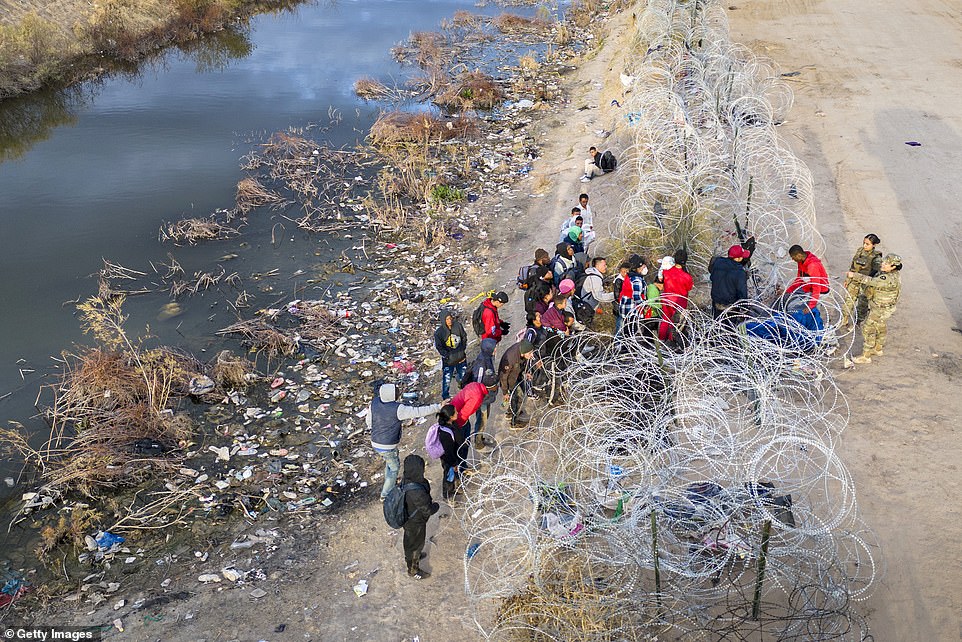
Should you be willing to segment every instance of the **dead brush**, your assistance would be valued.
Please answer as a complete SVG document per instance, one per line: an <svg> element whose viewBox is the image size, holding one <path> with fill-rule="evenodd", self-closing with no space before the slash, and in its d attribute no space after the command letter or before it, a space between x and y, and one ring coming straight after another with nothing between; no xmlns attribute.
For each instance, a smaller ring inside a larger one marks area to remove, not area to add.
<svg viewBox="0 0 962 642"><path fill-rule="evenodd" d="M243 320L221 329L216 334L223 336L234 334L240 335L245 342L249 345L254 352L266 352L269 358L275 358L279 356L291 356L297 351L297 343L290 337L279 331L263 318L257 318L248 320Z"/></svg>
<svg viewBox="0 0 962 642"><path fill-rule="evenodd" d="M369 140L374 146L391 146L409 143L422 143L426 145L431 142L451 140L457 138L471 138L478 134L480 128L476 119L465 116L447 119L428 113L417 113L397 111L381 113L370 129Z"/></svg>
<svg viewBox="0 0 962 642"><path fill-rule="evenodd" d="M478 70L462 74L442 92L433 101L440 106L453 111L462 111L476 108L486 110L490 110L500 105L504 98L504 93L496 81L489 75Z"/></svg>
<svg viewBox="0 0 962 642"><path fill-rule="evenodd" d="M238 227L233 227L217 220L215 214L205 218L196 218L184 219L174 222L166 222L160 227L158 238L160 242L171 242L177 245L187 244L194 245L203 241L223 239L238 235L240 231Z"/></svg>
<svg viewBox="0 0 962 642"><path fill-rule="evenodd" d="M571 5L569 11L569 17L573 24L581 29L586 29L591 23L592 17L597 11L597 4L595 0L574 0Z"/></svg>
<svg viewBox="0 0 962 642"><path fill-rule="evenodd" d="M57 383L45 387L54 400L42 410L50 426L49 439L31 455L38 459L45 493L59 495L73 490L94 498L102 489L138 484L158 473L170 473L178 468L181 456L169 454L191 435L192 427L173 421L168 406L171 400L186 395L188 382L202 367L190 356L169 348L144 348L142 340L131 340L124 331L123 296L108 301L92 298L79 305L84 331L94 336L99 345L74 354L63 354L63 371ZM138 452L137 443L157 443L162 451L146 456Z"/></svg>
<svg viewBox="0 0 962 642"><path fill-rule="evenodd" d="M551 30L552 26L551 22L541 17L529 17L508 13L502 13L492 20L493 26L499 31L504 34L516 34L545 35Z"/></svg>
<svg viewBox="0 0 962 642"><path fill-rule="evenodd" d="M233 354L228 350L222 350L217 356L211 370L212 377L220 390L242 390L247 388L249 384L248 377L254 370L254 365L248 360Z"/></svg>
<svg viewBox="0 0 962 642"><path fill-rule="evenodd" d="M354 94L365 100L379 100L383 101L392 100L397 100L405 97L406 92L395 87L390 87L375 79L368 77L363 77L355 81L353 88Z"/></svg>
<svg viewBox="0 0 962 642"><path fill-rule="evenodd" d="M85 536L97 528L103 515L98 512L88 508L74 507L68 515L61 514L55 525L48 524L40 530L41 542L34 551L40 561L46 563L50 561L51 556L55 551L63 546L70 546L75 550L83 550L85 546Z"/></svg>
<svg viewBox="0 0 962 642"><path fill-rule="evenodd" d="M247 177L238 182L236 194L236 207L240 212L245 214L256 207L269 206L275 209L290 203L279 194L269 190L261 184L259 180L253 177Z"/></svg>

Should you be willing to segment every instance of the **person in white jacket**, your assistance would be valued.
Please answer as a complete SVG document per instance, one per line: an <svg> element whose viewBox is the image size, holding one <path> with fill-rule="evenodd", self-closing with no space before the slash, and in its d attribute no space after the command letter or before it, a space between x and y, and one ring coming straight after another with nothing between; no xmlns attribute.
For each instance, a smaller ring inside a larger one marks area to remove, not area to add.
<svg viewBox="0 0 962 642"><path fill-rule="evenodd" d="M583 243L587 253L591 244L596 238L593 225L593 214L589 205L589 197L587 193L583 193L579 195L579 205L577 206L583 222L580 226L583 230L584 236Z"/></svg>
<svg viewBox="0 0 962 642"><path fill-rule="evenodd" d="M582 285L581 291L578 293L582 300L588 303L594 307L597 314L603 314L602 304L614 302L614 293L605 289L603 279L607 269L607 263L605 257L597 257L592 260L592 265L586 271L586 275Z"/></svg>

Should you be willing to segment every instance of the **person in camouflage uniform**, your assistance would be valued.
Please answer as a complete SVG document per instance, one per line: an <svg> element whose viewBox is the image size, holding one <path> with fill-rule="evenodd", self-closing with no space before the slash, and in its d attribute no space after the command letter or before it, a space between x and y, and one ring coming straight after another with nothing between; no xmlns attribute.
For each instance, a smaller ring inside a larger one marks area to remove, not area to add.
<svg viewBox="0 0 962 642"><path fill-rule="evenodd" d="M869 312L863 327L863 350L861 355L852 360L856 363L871 363L871 356L882 356L886 335L886 320L894 313L901 291L900 271L902 267L901 256L889 253L881 262L879 275L872 277L852 271L847 273L848 278L866 286L865 293L869 303Z"/></svg>
<svg viewBox="0 0 962 642"><path fill-rule="evenodd" d="M855 273L871 277L875 276L879 273L882 256L880 251L875 248L881 243L879 237L873 233L864 237L862 247L858 249L852 260L849 271ZM863 293L864 285L860 282L850 277L845 279L844 286L847 292L841 315L841 322L845 328L858 321L851 316L853 311L857 310L858 302Z"/></svg>

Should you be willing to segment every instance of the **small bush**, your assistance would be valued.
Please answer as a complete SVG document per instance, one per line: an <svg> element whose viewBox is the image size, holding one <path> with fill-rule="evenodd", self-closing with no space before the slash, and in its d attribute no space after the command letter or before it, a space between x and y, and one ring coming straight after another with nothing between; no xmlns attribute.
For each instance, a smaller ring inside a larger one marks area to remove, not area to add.
<svg viewBox="0 0 962 642"><path fill-rule="evenodd" d="M430 198L431 202L441 204L464 201L465 195L463 190L446 185L440 184L434 186L430 193Z"/></svg>
<svg viewBox="0 0 962 642"><path fill-rule="evenodd" d="M491 76L479 71L464 73L435 98L434 102L439 105L452 110L462 110L474 108L489 110L499 105L502 101L504 96L500 87Z"/></svg>
<svg viewBox="0 0 962 642"><path fill-rule="evenodd" d="M427 143L440 140L448 140L477 135L478 125L474 119L462 117L450 119L445 119L429 113L416 113L393 111L382 113L370 129L369 140L375 145L386 146L410 143Z"/></svg>

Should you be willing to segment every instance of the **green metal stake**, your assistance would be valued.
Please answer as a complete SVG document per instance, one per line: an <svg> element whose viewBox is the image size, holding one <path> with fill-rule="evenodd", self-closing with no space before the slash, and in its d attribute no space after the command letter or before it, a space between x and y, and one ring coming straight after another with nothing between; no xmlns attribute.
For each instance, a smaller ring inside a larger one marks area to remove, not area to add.
<svg viewBox="0 0 962 642"><path fill-rule="evenodd" d="M659 616L662 607L661 594L661 585L658 548L658 535L655 510L653 508L650 514L652 538L653 565L655 578L656 595L659 611Z"/></svg>
<svg viewBox="0 0 962 642"><path fill-rule="evenodd" d="M752 611L752 619L757 621L760 613L761 595L766 565L768 548L771 530L771 521L769 519L763 524L761 547L757 570L757 576L754 595Z"/></svg>

